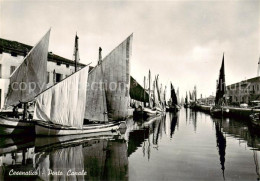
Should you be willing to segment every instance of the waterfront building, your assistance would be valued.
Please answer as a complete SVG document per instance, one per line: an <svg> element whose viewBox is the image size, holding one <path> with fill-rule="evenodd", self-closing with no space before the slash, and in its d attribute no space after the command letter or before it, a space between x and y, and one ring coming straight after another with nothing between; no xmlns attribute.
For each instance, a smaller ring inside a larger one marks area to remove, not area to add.
<svg viewBox="0 0 260 181"><path fill-rule="evenodd" d="M203 98L202 97L197 100L198 102L206 105L214 105L215 103L215 96L211 95L209 97Z"/></svg>
<svg viewBox="0 0 260 181"><path fill-rule="evenodd" d="M244 80L227 86L226 89L226 93L229 105L230 104L238 105L242 103L246 103L248 104L252 101L256 100L260 100L260 76L258 76L253 78Z"/></svg>
<svg viewBox="0 0 260 181"><path fill-rule="evenodd" d="M22 63L24 58L31 49L33 47L19 42L13 41L8 40L0 38L0 109L3 108L4 103L5 99L7 93L10 80L9 79L10 76L18 66ZM75 70L75 65L74 61L65 58L49 52L48 54L47 71L47 77L46 81L48 87L72 74ZM77 63L77 67L81 68L86 65L81 63Z"/></svg>

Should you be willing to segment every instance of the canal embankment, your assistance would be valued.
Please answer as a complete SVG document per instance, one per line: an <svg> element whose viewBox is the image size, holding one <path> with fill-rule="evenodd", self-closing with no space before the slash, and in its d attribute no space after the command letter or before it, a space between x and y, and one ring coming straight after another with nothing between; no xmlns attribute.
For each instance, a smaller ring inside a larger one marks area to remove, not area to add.
<svg viewBox="0 0 260 181"><path fill-rule="evenodd" d="M228 107L224 107L229 109L229 112L224 114L226 115L224 116L233 117L248 118L249 120L249 116L253 113L260 113L260 109L248 108L244 108L234 107L226 106ZM210 107L212 106L202 105L197 105L196 108L196 110L208 113L210 113Z"/></svg>

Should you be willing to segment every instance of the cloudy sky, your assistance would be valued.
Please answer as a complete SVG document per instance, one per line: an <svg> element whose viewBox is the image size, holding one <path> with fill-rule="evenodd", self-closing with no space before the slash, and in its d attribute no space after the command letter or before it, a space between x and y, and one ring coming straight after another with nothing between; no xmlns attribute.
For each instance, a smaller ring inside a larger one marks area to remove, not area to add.
<svg viewBox="0 0 260 181"><path fill-rule="evenodd" d="M257 65L260 54L260 1L177 1L98 1L67 1L63 0L51 1L20 1L0 0L0 37L21 42L31 45L35 45L48 29L52 27L50 40L49 51L67 58L72 59L75 33L77 32L79 37L79 47L81 62L96 64L98 56L98 46L103 47L103 57L107 54L130 34L134 34L132 58L131 63L131 74L142 84L143 76L147 75L150 68L153 75L159 74L159 80L169 88L169 82L172 81L175 87L180 87L180 91L183 96L187 90L191 90L197 84L198 93L207 96L215 92L216 82L219 73L223 52L225 52L226 82L230 84L248 78L256 76L257 72Z"/></svg>

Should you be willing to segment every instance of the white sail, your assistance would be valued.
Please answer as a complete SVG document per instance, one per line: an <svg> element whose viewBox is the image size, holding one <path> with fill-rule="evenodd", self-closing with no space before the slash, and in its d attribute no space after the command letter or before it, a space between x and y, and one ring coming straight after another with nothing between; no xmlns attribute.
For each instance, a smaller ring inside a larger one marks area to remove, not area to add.
<svg viewBox="0 0 260 181"><path fill-rule="evenodd" d="M73 126L78 128L82 128L83 124L85 109L86 97L87 83L89 66L87 66L58 83L48 89L36 97L36 102L34 114L34 119L38 120L49 121L62 125Z"/></svg>
<svg viewBox="0 0 260 181"><path fill-rule="evenodd" d="M162 109L161 98L160 92L158 84L158 74L157 77L155 79L155 91L154 89L155 99L156 107L160 108L161 109Z"/></svg>
<svg viewBox="0 0 260 181"><path fill-rule="evenodd" d="M5 107L19 104L21 102L25 102L32 101L36 95L43 91L46 87L47 60L50 31L50 29L44 36L32 49L24 59L22 63L13 73L10 77L10 82L8 91L5 103Z"/></svg>
<svg viewBox="0 0 260 181"><path fill-rule="evenodd" d="M106 93L107 101L108 116L110 120L121 120L126 118L128 114L129 99L130 77L130 66L129 68L131 56L132 43L133 35L131 35L117 47L107 56L103 59L102 64L104 72L104 81L106 85L105 89Z"/></svg>
<svg viewBox="0 0 260 181"><path fill-rule="evenodd" d="M86 101L85 116L84 118L89 120L92 121L96 121L103 122L108 121L107 109L107 105L105 92L105 88L103 75L102 64L101 64L96 66L96 67L92 69L88 76L88 84Z"/></svg>

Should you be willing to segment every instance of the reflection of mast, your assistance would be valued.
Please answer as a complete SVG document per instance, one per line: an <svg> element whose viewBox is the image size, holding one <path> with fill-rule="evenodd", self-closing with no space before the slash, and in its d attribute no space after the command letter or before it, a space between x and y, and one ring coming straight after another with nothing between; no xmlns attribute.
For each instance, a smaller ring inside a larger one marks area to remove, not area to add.
<svg viewBox="0 0 260 181"><path fill-rule="evenodd" d="M260 180L260 175L259 171L258 158L256 148L257 148L255 142L255 136L253 133L251 136L251 142L253 149L253 155L254 161L256 168L256 173L258 178L256 179L259 180Z"/></svg>
<svg viewBox="0 0 260 181"><path fill-rule="evenodd" d="M259 169L258 160L257 153L255 149L253 149L253 154L254 160L256 167L256 173L258 177L257 180L260 180L260 176Z"/></svg>
<svg viewBox="0 0 260 181"><path fill-rule="evenodd" d="M177 123L177 115L174 115L172 118L171 127L171 131L170 136L172 139L172 136L174 133Z"/></svg>
<svg viewBox="0 0 260 181"><path fill-rule="evenodd" d="M222 132L221 131L221 122L220 124L217 120L215 123L216 133L216 140L219 153L220 159L221 169L223 174L223 178L225 181L225 174L224 176L225 166L225 156L226 142L226 138L224 137ZM222 123L222 120L221 121Z"/></svg>
<svg viewBox="0 0 260 181"><path fill-rule="evenodd" d="M158 141L160 130L161 124L161 120L160 120L156 122L156 126L154 131L153 134L154 134L153 137L153 144L158 146Z"/></svg>
<svg viewBox="0 0 260 181"><path fill-rule="evenodd" d="M193 119L194 130L196 133L197 125L197 112L195 110L194 115L194 121Z"/></svg>
<svg viewBox="0 0 260 181"><path fill-rule="evenodd" d="M185 122L186 120L186 124L187 126L188 116L188 109L185 109L185 113L186 117Z"/></svg>
<svg viewBox="0 0 260 181"><path fill-rule="evenodd" d="M148 150L147 148L148 161L150 159L150 155L151 151L150 146L151 146L150 139L150 129L149 127L149 131L148 142Z"/></svg>

